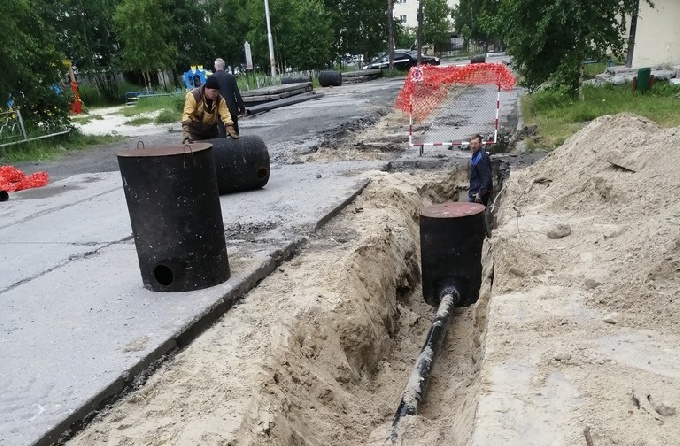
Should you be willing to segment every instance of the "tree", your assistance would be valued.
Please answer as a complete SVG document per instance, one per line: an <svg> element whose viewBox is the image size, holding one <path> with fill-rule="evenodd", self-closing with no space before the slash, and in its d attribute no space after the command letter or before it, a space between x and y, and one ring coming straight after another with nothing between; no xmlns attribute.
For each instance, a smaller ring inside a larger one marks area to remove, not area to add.
<svg viewBox="0 0 680 446"><path fill-rule="evenodd" d="M384 0L324 0L325 8L330 13L332 28L334 32L335 52L336 58L346 53L355 54L362 54L365 60L369 60L378 53L384 53L387 49L387 23L385 16Z"/></svg>
<svg viewBox="0 0 680 446"><path fill-rule="evenodd" d="M637 24L639 12L639 0L633 0L631 17L629 33L629 36L627 44L627 52L625 66L630 69L632 66L634 52L635 40L637 29Z"/></svg>
<svg viewBox="0 0 680 446"><path fill-rule="evenodd" d="M65 54L77 68L79 74L87 74L94 83L101 94L110 99L118 98L118 93L115 77L112 73L119 65L120 53L120 45L112 18L116 7L121 0L61 0L50 4L44 14L46 22L54 24L58 37L55 42L59 50Z"/></svg>
<svg viewBox="0 0 680 446"><path fill-rule="evenodd" d="M151 74L159 70L173 68L177 48L170 44L171 16L163 10L167 0L123 0L115 10L114 21L121 38L122 46L122 63L124 68L133 71L140 71L144 78L147 89L152 89Z"/></svg>
<svg viewBox="0 0 680 446"><path fill-rule="evenodd" d="M10 99L14 101L14 106L21 107L23 116L29 126L40 124L48 130L56 129L60 130L69 125L69 92L58 93L55 87L60 85L61 75L64 69L62 62L64 56L55 47L54 42L58 40L55 30L43 20L42 14L46 11L48 4L40 1L29 2L25 0L3 0L0 4L0 26L3 30L3 43L0 47L0 65L2 69L0 76L0 108L4 108Z"/></svg>
<svg viewBox="0 0 680 446"><path fill-rule="evenodd" d="M205 60L213 60L217 57L223 58L228 66L239 66L245 61L243 47L249 27L247 0L208 0L205 4L206 17L208 18L208 24L203 24L206 28L204 42L207 43L209 56ZM202 51L197 51L193 54L202 53ZM194 3L199 0L190 0ZM257 2L263 4L262 0Z"/></svg>
<svg viewBox="0 0 680 446"><path fill-rule="evenodd" d="M112 18L116 7L121 0L61 0L50 4L46 12L47 18L52 22L59 37L58 43L59 48L73 63L81 71L91 71L106 70L116 63L118 56L119 44Z"/></svg>
<svg viewBox="0 0 680 446"><path fill-rule="evenodd" d="M333 44L333 33L329 16L321 0L301 0L297 5L293 19L292 31L286 39L280 39L282 54L292 67L299 69L311 69L326 66L333 58L332 48Z"/></svg>
<svg viewBox="0 0 680 446"><path fill-rule="evenodd" d="M489 21L493 19L497 13L499 4L501 0L460 0L459 4L453 8L452 15L454 22L455 29L459 31L466 40L466 45L468 45L470 40L480 41L484 42L484 51L488 50L488 42L494 40L497 34L497 29L488 25Z"/></svg>
<svg viewBox="0 0 680 446"><path fill-rule="evenodd" d="M610 51L615 55L621 55L626 45L625 30L625 17L634 13L633 0L575 0L565 1L545 0L501 0L500 8L492 23L492 28L498 31L507 44L507 50L513 57L525 85L534 89L549 79L557 85L565 85L575 94L579 89L580 71L584 60L602 60Z"/></svg>
<svg viewBox="0 0 680 446"><path fill-rule="evenodd" d="M320 0L278 0L273 3L272 14L272 31L275 41L278 58L284 69L288 67L296 69L309 69L325 66L332 58L332 49L333 38L330 21L323 4Z"/></svg>
<svg viewBox="0 0 680 446"><path fill-rule="evenodd" d="M270 0L270 14L275 56L279 65L284 69L288 67L299 70L318 68L326 65L333 59L333 33L330 16L327 12L321 0ZM248 3L249 30L246 37L251 46L254 63L264 66L269 66L269 57L264 8L262 1Z"/></svg>
<svg viewBox="0 0 680 446"><path fill-rule="evenodd" d="M449 18L451 13L446 0L421 0L424 4L423 33L423 38L425 43L433 45L435 51L443 51L447 49L449 45L449 39L450 25Z"/></svg>
<svg viewBox="0 0 680 446"><path fill-rule="evenodd" d="M403 26L399 23L395 23L395 46L398 48L410 48L415 45L417 39L416 32L416 28L409 27Z"/></svg>

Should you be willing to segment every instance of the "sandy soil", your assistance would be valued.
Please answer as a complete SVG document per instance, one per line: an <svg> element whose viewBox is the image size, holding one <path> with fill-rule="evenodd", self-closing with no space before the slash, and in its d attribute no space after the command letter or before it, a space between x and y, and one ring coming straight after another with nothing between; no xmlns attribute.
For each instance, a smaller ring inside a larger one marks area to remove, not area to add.
<svg viewBox="0 0 680 446"><path fill-rule="evenodd" d="M554 400L555 407L567 406L553 431L558 440L546 444L571 445L586 444L581 430L587 424L597 445L677 445L680 425L674 412L679 401L678 270L680 266L680 156L672 149L680 143L679 130L663 130L633 115L599 118L536 165L512 173L501 196L499 226L485 247L485 271L480 300L474 307L457 309L420 414L402 421L400 445L467 445L474 432L478 398L485 390L484 370L491 365L501 366L539 346L548 352L535 359L540 374L527 388L541 389L541 379L557 368L578 386L578 402ZM398 402L435 310L422 302L417 218L423 205L457 198L467 181L466 173L440 172L397 173L367 172L373 180L364 193L318 232L298 254L252 291L211 328L165 364L142 386L113 405L67 443L73 445L383 445L387 437ZM379 133L390 136L390 115L377 126L349 141L352 148ZM549 298L555 294L574 302L574 315L564 316ZM494 310L514 298L523 312L507 314ZM306 163L334 157L331 148L305 158ZM347 146L334 156L342 159L352 150ZM371 150L371 157L384 151Z"/></svg>
<svg viewBox="0 0 680 446"><path fill-rule="evenodd" d="M139 125L129 125L130 121L137 118L147 118L152 119L156 118L161 111L143 113L130 117L122 115L121 112L126 106L118 106L114 107L109 107L95 108L91 109L87 115L83 115L75 116L72 120L74 124L83 134L90 135L117 135L129 137L134 137L169 132L173 124L159 124L151 123Z"/></svg>
<svg viewBox="0 0 680 446"><path fill-rule="evenodd" d="M496 364L515 359L524 352L534 356L527 361L537 368L526 391L540 392L548 376L560 376L573 386L560 402L563 424L555 428L558 444L585 444L582 429L589 428L595 445L667 445L680 443L680 423L675 413L680 400L680 329L679 278L680 262L680 155L674 148L680 144L679 129L662 129L643 118L624 114L598 118L543 160L512 175L504 193L500 222L492 241L495 276L489 327L495 339L506 339L502 348L487 349L485 360ZM521 312L512 317L498 313L509 310ZM493 315L493 302L497 303L498 314Z"/></svg>

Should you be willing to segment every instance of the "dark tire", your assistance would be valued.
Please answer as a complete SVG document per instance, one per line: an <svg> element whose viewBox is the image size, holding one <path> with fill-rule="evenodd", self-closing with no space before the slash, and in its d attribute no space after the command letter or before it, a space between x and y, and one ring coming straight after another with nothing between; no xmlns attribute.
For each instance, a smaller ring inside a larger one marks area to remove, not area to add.
<svg viewBox="0 0 680 446"><path fill-rule="evenodd" d="M312 82L312 77L310 76L283 76L281 82L283 84L290 84L305 83Z"/></svg>
<svg viewBox="0 0 680 446"><path fill-rule="evenodd" d="M321 87L338 86L342 86L342 76L339 71L331 70L327 70L319 72L319 83Z"/></svg>
<svg viewBox="0 0 680 446"><path fill-rule="evenodd" d="M218 190L220 195L237 192L260 189L266 185L270 176L270 157L264 141L257 135L245 135L238 139L222 138L201 141L212 144L215 163Z"/></svg>

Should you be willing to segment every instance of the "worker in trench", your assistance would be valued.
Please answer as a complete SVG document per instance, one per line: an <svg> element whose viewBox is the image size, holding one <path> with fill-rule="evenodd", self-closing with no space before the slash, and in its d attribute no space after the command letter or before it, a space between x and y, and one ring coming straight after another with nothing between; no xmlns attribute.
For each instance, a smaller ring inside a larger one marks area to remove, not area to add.
<svg viewBox="0 0 680 446"><path fill-rule="evenodd" d="M482 146L482 138L478 133L470 139L470 144L471 156L469 170L469 180L468 201L481 204L487 207L485 214L486 237L490 237L493 224L489 209L489 203L493 194L492 164L489 156Z"/></svg>

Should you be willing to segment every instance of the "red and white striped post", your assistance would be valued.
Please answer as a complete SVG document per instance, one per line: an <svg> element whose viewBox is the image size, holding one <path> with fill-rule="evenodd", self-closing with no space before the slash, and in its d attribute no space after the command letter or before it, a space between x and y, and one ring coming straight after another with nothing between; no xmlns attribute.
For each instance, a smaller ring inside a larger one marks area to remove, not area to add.
<svg viewBox="0 0 680 446"><path fill-rule="evenodd" d="M496 108L495 124L494 135L494 144L498 143L497 142L497 137L499 125L499 116L500 102L501 86L499 83L498 85L497 101Z"/></svg>

